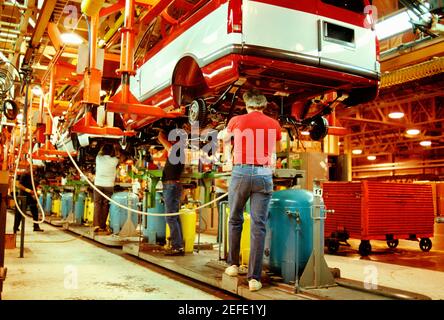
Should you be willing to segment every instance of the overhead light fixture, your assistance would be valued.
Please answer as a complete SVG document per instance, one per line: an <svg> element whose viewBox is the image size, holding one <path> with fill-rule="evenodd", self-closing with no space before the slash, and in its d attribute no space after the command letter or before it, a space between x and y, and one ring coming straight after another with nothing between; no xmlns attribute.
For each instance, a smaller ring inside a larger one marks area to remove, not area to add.
<svg viewBox="0 0 444 320"><path fill-rule="evenodd" d="M0 59L5 62L9 62L9 59L2 53L4 52L0 52Z"/></svg>
<svg viewBox="0 0 444 320"><path fill-rule="evenodd" d="M34 29L36 24L34 20L34 19L30 17L28 23L29 21L30 26L31 25Z"/></svg>
<svg viewBox="0 0 444 320"><path fill-rule="evenodd" d="M408 129L406 132L406 134L411 136L415 136L420 134L420 130L418 129Z"/></svg>
<svg viewBox="0 0 444 320"><path fill-rule="evenodd" d="M83 38L81 38L78 34L74 33L64 33L60 35L62 41L66 44L79 45L84 42Z"/></svg>
<svg viewBox="0 0 444 320"><path fill-rule="evenodd" d="M301 135L308 136L310 135L310 132L306 131L301 131Z"/></svg>
<svg viewBox="0 0 444 320"><path fill-rule="evenodd" d="M432 142L428 140L424 140L426 141L421 141L420 144L421 146L426 147L430 147L432 144Z"/></svg>
<svg viewBox="0 0 444 320"><path fill-rule="evenodd" d="M428 21L431 19L431 14L428 12L421 16L421 19L414 13L410 10L405 10L381 21L376 24L375 29L377 36L379 40L383 40L389 38L393 36L413 29L412 21L420 24L421 20Z"/></svg>
<svg viewBox="0 0 444 320"><path fill-rule="evenodd" d="M410 17L406 10L402 12L394 15L384 20L377 23L375 27L376 32L378 39L383 40L392 36L412 29L412 25L410 22Z"/></svg>
<svg viewBox="0 0 444 320"><path fill-rule="evenodd" d="M376 160L377 157L373 155L369 155L368 157L367 155L367 159L370 161L372 161Z"/></svg>
<svg viewBox="0 0 444 320"><path fill-rule="evenodd" d="M363 151L362 149L353 149L352 152L352 154L356 155L360 155L364 152Z"/></svg>
<svg viewBox="0 0 444 320"><path fill-rule="evenodd" d="M41 96L43 93L42 89L41 87L36 85L36 86L33 87L32 90L33 95L37 96Z"/></svg>
<svg viewBox="0 0 444 320"><path fill-rule="evenodd" d="M404 117L406 115L402 112L393 112L389 113L388 117L392 119L400 119Z"/></svg>

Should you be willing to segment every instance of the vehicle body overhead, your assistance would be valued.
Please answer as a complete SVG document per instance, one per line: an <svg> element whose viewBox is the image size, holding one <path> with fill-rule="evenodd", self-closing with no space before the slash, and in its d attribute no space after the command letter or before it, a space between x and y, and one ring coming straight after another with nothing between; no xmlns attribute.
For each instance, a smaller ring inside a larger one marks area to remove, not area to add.
<svg viewBox="0 0 444 320"><path fill-rule="evenodd" d="M346 94L345 104L349 106L373 100L377 95L380 76L378 42L366 8L370 3L366 0L361 1L337 0L300 0L296 1L276 0L188 0L189 8L181 15L174 8L174 3L159 17L140 25L135 61L136 73L130 80L130 92L139 103L159 107L165 110L171 110L186 106L196 99L201 99L209 104L220 101L219 96L229 93L240 95L242 91L252 87L260 88L267 96L269 102L278 101L283 96L287 111L300 120L311 112L300 108L292 112L292 106L329 93ZM158 120L152 116L134 115L124 126L134 130ZM213 106L221 111L226 111L232 107L225 101Z"/></svg>

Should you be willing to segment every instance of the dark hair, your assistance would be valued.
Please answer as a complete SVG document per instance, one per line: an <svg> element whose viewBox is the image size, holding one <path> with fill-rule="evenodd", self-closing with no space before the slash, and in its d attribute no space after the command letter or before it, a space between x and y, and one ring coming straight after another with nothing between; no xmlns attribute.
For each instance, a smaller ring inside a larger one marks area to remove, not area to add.
<svg viewBox="0 0 444 320"><path fill-rule="evenodd" d="M267 105L267 100L265 96L261 91L255 88L252 88L243 94L243 99L247 107L252 109L261 110L265 109Z"/></svg>
<svg viewBox="0 0 444 320"><path fill-rule="evenodd" d="M104 144L99 152L99 155L104 155L115 156L115 152L114 148L112 144Z"/></svg>

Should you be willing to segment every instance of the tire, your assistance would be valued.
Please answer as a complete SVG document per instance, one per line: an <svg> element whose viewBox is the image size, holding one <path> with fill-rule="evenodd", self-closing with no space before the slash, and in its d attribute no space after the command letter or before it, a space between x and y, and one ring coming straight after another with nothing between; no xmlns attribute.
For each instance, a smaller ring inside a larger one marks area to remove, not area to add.
<svg viewBox="0 0 444 320"><path fill-rule="evenodd" d="M330 239L329 238L327 248L328 246L328 252L334 254L335 252L336 254L339 249L339 241L332 239Z"/></svg>
<svg viewBox="0 0 444 320"><path fill-rule="evenodd" d="M328 133L328 122L326 118L322 117L316 117L316 118L312 120L310 124L312 127L309 132L310 134L310 138L315 141L319 141L326 137Z"/></svg>
<svg viewBox="0 0 444 320"><path fill-rule="evenodd" d="M428 238L421 238L419 245L420 249L424 252L429 252L431 250L432 246L432 241Z"/></svg>
<svg viewBox="0 0 444 320"><path fill-rule="evenodd" d="M372 101L377 97L379 92L377 87L370 87L368 88L357 88L352 90L349 94L348 98L346 98L342 103L348 107L352 107L357 105L366 103Z"/></svg>
<svg viewBox="0 0 444 320"><path fill-rule="evenodd" d="M368 256L371 252L372 248L369 240L362 240L359 246L359 248L358 250L360 255L363 256Z"/></svg>
<svg viewBox="0 0 444 320"><path fill-rule="evenodd" d="M7 119L12 121L15 120L18 114L19 109L17 105L13 100L8 99L3 102L3 107L2 105L4 115Z"/></svg>
<svg viewBox="0 0 444 320"><path fill-rule="evenodd" d="M200 127L204 127L206 123L207 119L207 107L205 101L202 99L196 99L191 102L188 113L189 123L198 122L199 126Z"/></svg>
<svg viewBox="0 0 444 320"><path fill-rule="evenodd" d="M397 247L399 243L399 240L397 239L393 239L395 240L387 240L387 245L388 247L393 249Z"/></svg>

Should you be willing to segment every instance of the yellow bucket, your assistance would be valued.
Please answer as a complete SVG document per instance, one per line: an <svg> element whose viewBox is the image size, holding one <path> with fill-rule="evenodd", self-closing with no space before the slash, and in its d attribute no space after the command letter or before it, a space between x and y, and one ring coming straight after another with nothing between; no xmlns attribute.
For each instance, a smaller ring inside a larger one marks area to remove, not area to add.
<svg viewBox="0 0 444 320"><path fill-rule="evenodd" d="M178 211L182 214L178 217L180 218L182 234L184 242L184 247L185 253L192 253L194 250L194 246L196 230L196 212L195 210L183 208ZM170 234L170 230L167 222L166 227L166 235L167 243L166 247L171 247L171 244L169 240Z"/></svg>
<svg viewBox="0 0 444 320"><path fill-rule="evenodd" d="M91 225L93 224L94 214L94 203L91 197L87 197L85 201L84 218L85 224L87 225Z"/></svg>
<svg viewBox="0 0 444 320"><path fill-rule="evenodd" d="M240 243L240 261L241 265L248 265L249 261L250 249L250 231L251 221L250 214L246 212L244 212L244 219ZM227 232L227 239L229 239L229 227L228 229L229 222L229 218L230 212L228 207L227 209L227 220L226 218L227 224L226 228ZM227 249L229 249L229 241L227 241Z"/></svg>
<svg viewBox="0 0 444 320"><path fill-rule="evenodd" d="M52 201L51 212L55 214L56 216L57 217L61 217L61 199L59 198L53 198Z"/></svg>

